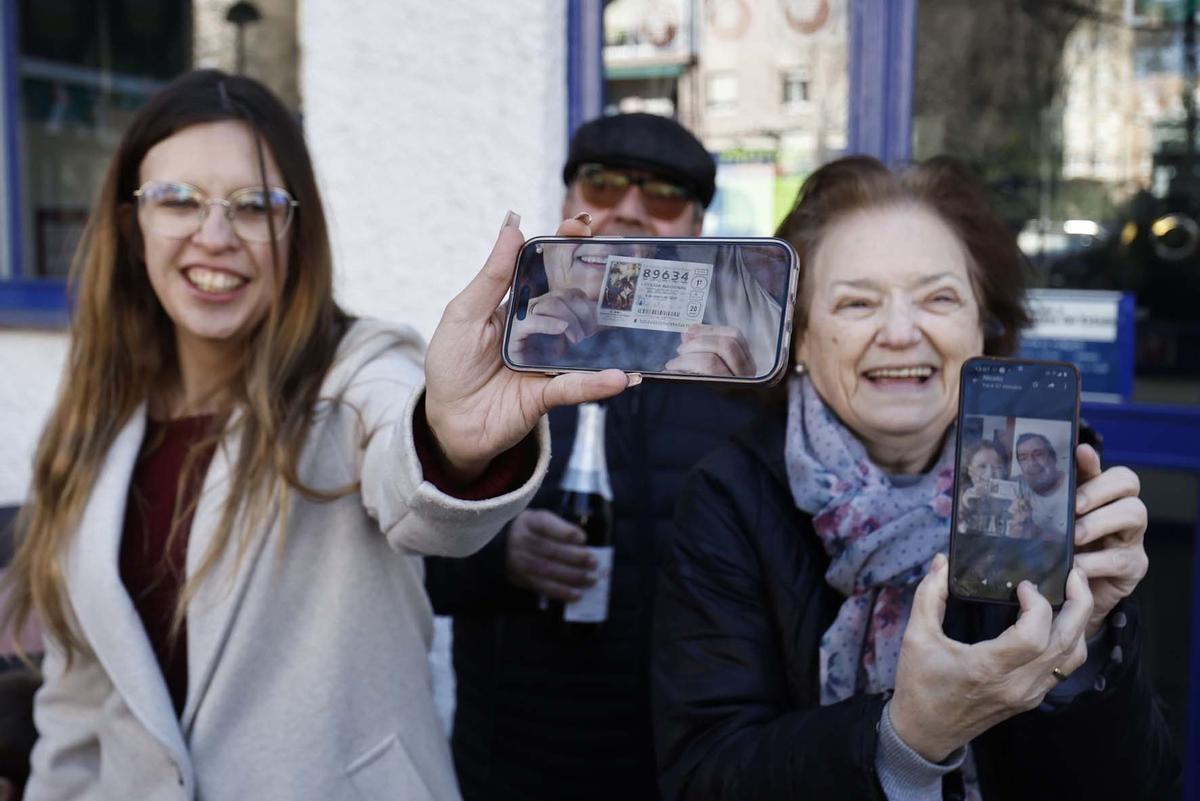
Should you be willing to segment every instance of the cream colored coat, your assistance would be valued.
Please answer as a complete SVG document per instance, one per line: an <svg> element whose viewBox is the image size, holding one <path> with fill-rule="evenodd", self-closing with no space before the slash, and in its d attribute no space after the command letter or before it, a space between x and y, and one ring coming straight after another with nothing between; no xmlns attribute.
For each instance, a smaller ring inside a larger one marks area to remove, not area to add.
<svg viewBox="0 0 1200 801"><path fill-rule="evenodd" d="M421 554L465 556L478 549L527 504L546 468L548 449L544 420L538 431L542 454L532 479L514 492L483 502L465 502L445 495L425 481L413 445L412 420L423 379L420 339L411 331L360 321L348 333L322 390L325 398L344 392L346 404L321 403L302 462L302 477L310 486L334 488L359 479L362 491L325 504L290 495L286 541L281 540L278 509L273 509L235 572L229 553L188 608L187 636L189 684L182 720L177 718L144 629L118 574L118 558L127 494L145 428L144 412L137 413L116 439L100 474L65 562L69 597L89 652L77 657L69 669L49 642L43 687L36 697L35 720L41 736L35 749L27 800L108 799L114 801L408 799L453 799L459 796L444 730L435 711L427 653L432 633L431 609L424 592ZM187 567L190 575L207 549L227 493L234 442L219 446L206 477L190 534Z"/></svg>

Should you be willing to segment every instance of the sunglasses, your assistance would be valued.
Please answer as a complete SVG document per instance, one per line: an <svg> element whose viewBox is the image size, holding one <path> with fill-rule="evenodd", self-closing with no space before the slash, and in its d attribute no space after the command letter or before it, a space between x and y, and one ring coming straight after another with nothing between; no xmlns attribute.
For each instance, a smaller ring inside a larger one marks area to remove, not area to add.
<svg viewBox="0 0 1200 801"><path fill-rule="evenodd" d="M690 191L676 183L649 175L639 175L597 164L584 164L578 170L576 179L583 201L598 208L611 208L619 203L633 185L640 189L644 208L651 217L662 220L673 220L678 218L694 198Z"/></svg>
<svg viewBox="0 0 1200 801"><path fill-rule="evenodd" d="M146 228L152 232L169 238L186 239L198 233L213 204L220 206L234 233L243 241L268 242L283 235L292 220L295 208L299 205L286 190L276 187L249 187L237 190L225 198L210 198L201 190L189 184L169 181L149 181L134 192Z"/></svg>

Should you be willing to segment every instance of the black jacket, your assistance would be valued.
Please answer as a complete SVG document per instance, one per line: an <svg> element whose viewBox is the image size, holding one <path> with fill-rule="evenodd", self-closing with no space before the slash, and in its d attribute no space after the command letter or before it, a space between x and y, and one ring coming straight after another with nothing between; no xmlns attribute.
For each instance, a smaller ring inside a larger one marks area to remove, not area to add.
<svg viewBox="0 0 1200 801"><path fill-rule="evenodd" d="M675 501L686 473L738 428L750 422L762 408L758 397L694 384L648 382L609 401L606 422L606 454L614 495L614 567L608 620L597 637L583 642L563 637L548 613L538 611L535 595L507 584L504 568L507 529L477 555L463 560L427 559L427 585L436 613L454 615L453 654L458 694L451 747L466 800L595 799L630 801L658 799L649 707L649 642L656 571L670 535ZM572 408L551 411L552 457L549 474L531 507L551 508L574 440L576 411Z"/></svg>
<svg viewBox="0 0 1200 801"><path fill-rule="evenodd" d="M803 799L807 801L883 800L874 767L878 723L886 697L866 694L830 706L820 706L818 652L820 638L835 617L844 598L823 580L829 561L807 515L794 505L784 467L785 415L768 415L754 430L711 456L689 479L678 506L677 531L660 580L654 640L653 689L660 781L665 799ZM1120 661L1109 659L1096 686L1058 709L1026 712L992 728L973 743L984 801L1149 800L1167 799L1178 774L1167 730L1139 655L1140 640L1134 606L1123 604L1123 616L1111 615L1106 648L1121 645ZM1012 621L1014 613L1006 608L950 601L945 622L946 634L967 643L995 636Z"/></svg>

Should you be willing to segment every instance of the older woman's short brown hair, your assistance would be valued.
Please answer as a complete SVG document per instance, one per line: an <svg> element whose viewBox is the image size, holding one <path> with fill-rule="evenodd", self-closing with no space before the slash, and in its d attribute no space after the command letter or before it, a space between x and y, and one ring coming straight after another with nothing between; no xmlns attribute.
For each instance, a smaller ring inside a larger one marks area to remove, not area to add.
<svg viewBox="0 0 1200 801"><path fill-rule="evenodd" d="M800 261L800 297L795 309L795 331L805 331L808 311L807 272L816 248L832 224L853 212L915 202L933 212L954 232L969 253L972 282L980 307L984 338L984 354L1006 356L1016 351L1020 332L1030 321L1024 303L1028 265L1017 245L1015 233L993 212L982 185L964 165L950 157L938 157L894 172L872 157L852 156L832 161L809 176L801 187L794 206L779 227L776 235L789 241L797 250Z"/></svg>

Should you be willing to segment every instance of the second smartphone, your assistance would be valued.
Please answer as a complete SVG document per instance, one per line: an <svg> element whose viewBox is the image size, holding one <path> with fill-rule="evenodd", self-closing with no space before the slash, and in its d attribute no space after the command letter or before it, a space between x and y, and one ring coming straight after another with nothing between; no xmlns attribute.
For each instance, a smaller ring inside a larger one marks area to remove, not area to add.
<svg viewBox="0 0 1200 801"><path fill-rule="evenodd" d="M777 380L787 363L799 260L789 243L775 238L580 238L538 237L525 242L515 266L503 346L503 359L511 369L548 373L617 369L660 378L763 384Z"/></svg>
<svg viewBox="0 0 1200 801"><path fill-rule="evenodd" d="M1079 374L1073 364L987 357L970 359L962 367L958 424L950 557L950 592L963 600L1016 604L1016 588L1022 580L1030 580L1055 608L1064 602L1066 576L1072 566L1075 511L1075 447L1078 440Z"/></svg>

